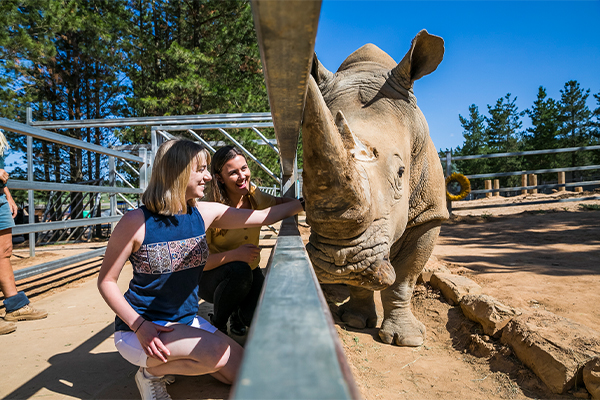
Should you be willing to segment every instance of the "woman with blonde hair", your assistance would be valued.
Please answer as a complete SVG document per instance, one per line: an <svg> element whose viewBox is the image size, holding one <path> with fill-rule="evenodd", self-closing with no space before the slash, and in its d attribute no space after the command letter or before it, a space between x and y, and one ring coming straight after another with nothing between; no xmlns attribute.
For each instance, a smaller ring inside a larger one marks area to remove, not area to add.
<svg viewBox="0 0 600 400"><path fill-rule="evenodd" d="M223 383L233 384L243 353L242 347L198 315L198 282L208 257L205 227L232 229L270 224L303 210L299 201L291 202L259 211L232 208L216 202L196 201L204 196L205 185L212 179L207 167L210 157L202 145L186 140L173 140L164 143L157 151L149 185L142 197L143 206L124 215L111 235L98 279L98 288L104 299L116 314L114 339L117 349L125 359L140 367L134 378L143 399L170 398L166 390L164 375L195 375L210 374ZM133 265L133 276L126 293L122 294L117 284L117 280L127 259Z"/></svg>
<svg viewBox="0 0 600 400"><path fill-rule="evenodd" d="M36 309L30 305L30 302L24 292L17 290L16 284L10 258L12 254L12 229L15 225L14 220L17 214L18 209L14 201L6 184L9 178L9 174L4 169L4 152L9 146L3 133L0 130L0 289L4 296L4 304L6 312L4 318L0 322L0 334L7 334L16 330L17 326L15 322L20 321L41 319L47 317L47 311Z"/></svg>

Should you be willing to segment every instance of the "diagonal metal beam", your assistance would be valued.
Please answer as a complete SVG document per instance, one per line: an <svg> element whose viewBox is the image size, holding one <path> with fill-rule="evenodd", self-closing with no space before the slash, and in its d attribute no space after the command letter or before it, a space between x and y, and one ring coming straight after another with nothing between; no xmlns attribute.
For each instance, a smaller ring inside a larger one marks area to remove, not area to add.
<svg viewBox="0 0 600 400"><path fill-rule="evenodd" d="M306 0L302 1L291 1L252 0L252 10L257 34L272 117L279 149L284 182L296 173L294 169L297 146L307 87L307 81L312 61L321 5L321 1Z"/></svg>

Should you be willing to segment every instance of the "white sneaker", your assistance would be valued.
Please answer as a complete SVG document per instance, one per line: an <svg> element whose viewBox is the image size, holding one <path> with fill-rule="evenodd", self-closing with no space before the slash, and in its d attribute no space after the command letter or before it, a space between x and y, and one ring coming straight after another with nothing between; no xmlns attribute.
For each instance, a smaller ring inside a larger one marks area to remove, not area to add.
<svg viewBox="0 0 600 400"><path fill-rule="evenodd" d="M140 392L142 400L172 400L166 389L166 381L164 377L155 377L147 378L145 372L145 368L140 367L138 371L135 376L135 380L138 388Z"/></svg>

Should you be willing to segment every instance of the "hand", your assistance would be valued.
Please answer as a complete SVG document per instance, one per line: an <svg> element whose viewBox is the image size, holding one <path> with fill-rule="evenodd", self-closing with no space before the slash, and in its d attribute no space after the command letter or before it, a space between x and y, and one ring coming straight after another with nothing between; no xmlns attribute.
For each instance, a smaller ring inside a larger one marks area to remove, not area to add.
<svg viewBox="0 0 600 400"><path fill-rule="evenodd" d="M260 248L252 244L246 244L241 246L236 249L236 260L244 262L250 265L259 256L260 252Z"/></svg>
<svg viewBox="0 0 600 400"><path fill-rule="evenodd" d="M12 198L11 197L8 201L9 207L11 211L13 220L17 215L18 209L18 208L16 204Z"/></svg>
<svg viewBox="0 0 600 400"><path fill-rule="evenodd" d="M165 356L169 356L170 352L159 338L160 332L169 332L173 330L173 328L155 324L150 321L144 320L137 330L136 334L144 351L147 355L149 357L158 359L166 363L167 361Z"/></svg>
<svg viewBox="0 0 600 400"><path fill-rule="evenodd" d="M4 169L0 169L0 181L2 181L5 185L8 179L9 179L9 175Z"/></svg>

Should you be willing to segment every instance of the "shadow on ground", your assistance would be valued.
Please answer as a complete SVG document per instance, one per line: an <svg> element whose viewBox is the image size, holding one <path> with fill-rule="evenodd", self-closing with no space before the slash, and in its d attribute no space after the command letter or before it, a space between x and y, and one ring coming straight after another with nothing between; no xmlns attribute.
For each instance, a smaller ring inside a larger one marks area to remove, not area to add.
<svg viewBox="0 0 600 400"><path fill-rule="evenodd" d="M103 353L93 353L91 352L114 333L112 324L97 333L79 346L69 351L52 356L48 361L52 365L12 392L4 396L4 399L22 399L31 398L44 389L51 392L74 398L85 399L139 399L139 393L134 380L134 375L138 368L123 359L116 350ZM169 386L168 390L173 399L228 399L230 387L209 376L195 377L176 376L176 382Z"/></svg>

